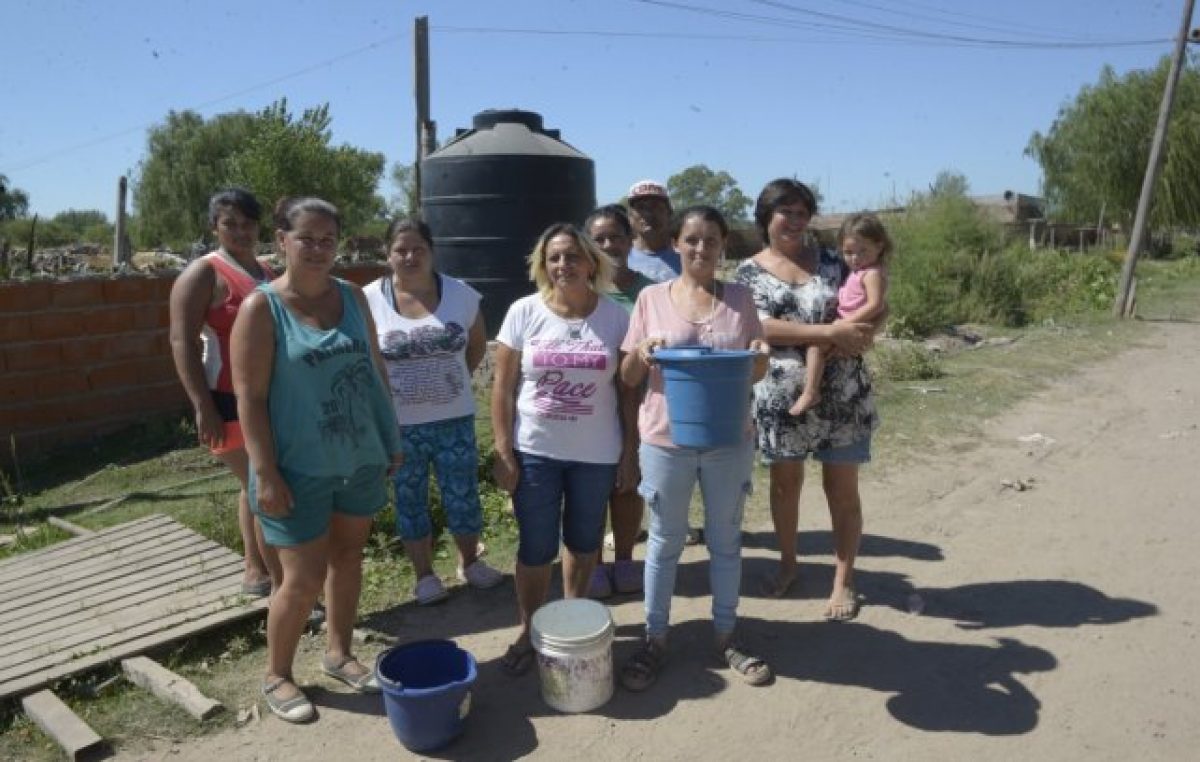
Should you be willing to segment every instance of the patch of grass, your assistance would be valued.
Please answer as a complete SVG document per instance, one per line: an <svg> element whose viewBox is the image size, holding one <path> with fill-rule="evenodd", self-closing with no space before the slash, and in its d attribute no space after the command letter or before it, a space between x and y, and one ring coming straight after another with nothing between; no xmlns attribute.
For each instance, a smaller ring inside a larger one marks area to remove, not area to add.
<svg viewBox="0 0 1200 762"><path fill-rule="evenodd" d="M898 344L878 346L868 356L869 366L877 379L895 382L937 379L944 375L939 357L936 353L917 343L904 342Z"/></svg>
<svg viewBox="0 0 1200 762"><path fill-rule="evenodd" d="M978 436L986 422L1065 375L1078 371L1081 366L1103 359L1139 341L1146 327L1133 322L1120 322L1099 316L1067 325L1047 325L1005 332L1016 341L1000 346L983 346L947 356L938 363L942 373L934 384L918 385L876 376L877 401L883 424L874 441L872 469L910 463ZM863 478L871 478L869 469Z"/></svg>

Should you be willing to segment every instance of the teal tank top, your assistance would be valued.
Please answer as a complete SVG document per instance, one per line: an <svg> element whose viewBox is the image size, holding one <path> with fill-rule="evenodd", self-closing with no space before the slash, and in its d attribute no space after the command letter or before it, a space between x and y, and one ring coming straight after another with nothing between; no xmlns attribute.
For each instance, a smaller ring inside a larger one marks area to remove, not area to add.
<svg viewBox="0 0 1200 762"><path fill-rule="evenodd" d="M371 337L367 336L366 324L352 291L345 281L334 279L341 294L343 309L340 324L326 331L302 323L286 306L277 292L266 283L257 288L266 294L275 324L275 356L268 397L270 421L279 468L315 477L348 477L364 466L388 465L391 453L403 451L389 392L384 389L371 354Z"/></svg>

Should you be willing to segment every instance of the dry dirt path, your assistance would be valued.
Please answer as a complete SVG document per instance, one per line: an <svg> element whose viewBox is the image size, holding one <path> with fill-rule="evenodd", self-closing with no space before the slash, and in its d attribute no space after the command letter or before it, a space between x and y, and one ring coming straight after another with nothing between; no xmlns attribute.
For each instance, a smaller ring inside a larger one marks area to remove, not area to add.
<svg viewBox="0 0 1200 762"><path fill-rule="evenodd" d="M513 681L498 671L497 660L512 635L512 586L490 593L461 592L434 610L402 609L377 623L405 639L456 637L482 664L467 733L437 756L450 759L765 759L1187 759L1200 744L1200 631L1197 472L1200 468L1200 325L1161 324L1139 346L1056 385L985 427L985 436L908 468L877 468L865 477L867 530L858 583L868 603L853 624L824 623L819 616L831 573L824 510L810 483L802 510L803 589L781 602L755 596L755 578L769 568L768 531L749 531L742 607L744 640L771 661L779 677L772 686L751 689L710 660L704 552L688 551L675 604L671 661L655 689L640 696L620 691L600 712L579 716L559 715L541 703L535 675ZM268 717L249 726L180 745L164 744L126 757L190 760L367 760L404 758L376 701L336 692L306 664L300 680L313 683L322 718L310 726L293 727ZM619 627L618 660L632 650L641 602L627 599L612 606ZM908 613L908 600L916 593L925 604L922 615ZM1037 432L1054 442L1022 444L1018 438ZM1032 482L1025 492L1002 487L1004 480Z"/></svg>

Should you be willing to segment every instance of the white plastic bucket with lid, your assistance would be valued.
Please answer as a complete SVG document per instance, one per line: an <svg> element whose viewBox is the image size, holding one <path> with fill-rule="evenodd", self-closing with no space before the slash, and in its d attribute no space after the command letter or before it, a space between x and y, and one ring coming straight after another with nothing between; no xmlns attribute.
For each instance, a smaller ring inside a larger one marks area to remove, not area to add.
<svg viewBox="0 0 1200 762"><path fill-rule="evenodd" d="M567 599L548 603L537 610L531 619L531 642L536 651L543 699L551 707L562 712L577 713L590 711L603 705L611 698L614 688L612 649L615 628L609 609L602 604L588 599Z"/></svg>

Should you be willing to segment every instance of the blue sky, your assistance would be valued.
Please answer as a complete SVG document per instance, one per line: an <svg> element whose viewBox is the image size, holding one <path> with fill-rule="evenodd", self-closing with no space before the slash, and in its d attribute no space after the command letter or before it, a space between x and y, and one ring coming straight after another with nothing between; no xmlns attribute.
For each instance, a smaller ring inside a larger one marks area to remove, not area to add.
<svg viewBox="0 0 1200 762"><path fill-rule="evenodd" d="M1184 5L1180 0L1008 0L1002 3L953 0L380 0L110 0L0 0L5 56L0 79L0 173L30 194L32 211L47 215L69 208L99 208L112 215L117 177L134 172L145 151L146 132L172 109L193 109L206 116L240 109L256 111L285 96L293 111L329 102L334 141L384 153L391 162L413 160L412 18L427 14L431 28L432 112L443 140L482 109L518 107L540 112L564 139L596 160L597 200L615 201L635 179L665 178L696 162L729 171L752 198L773 177L793 175L821 186L827 211L871 207L925 188L943 168L964 173L974 193L1038 192L1039 168L1022 154L1032 132L1048 129L1057 111L1108 64L1119 72L1152 66L1170 51ZM1147 40L1156 44L1108 47L1099 43ZM385 178L380 192L394 192Z"/></svg>

